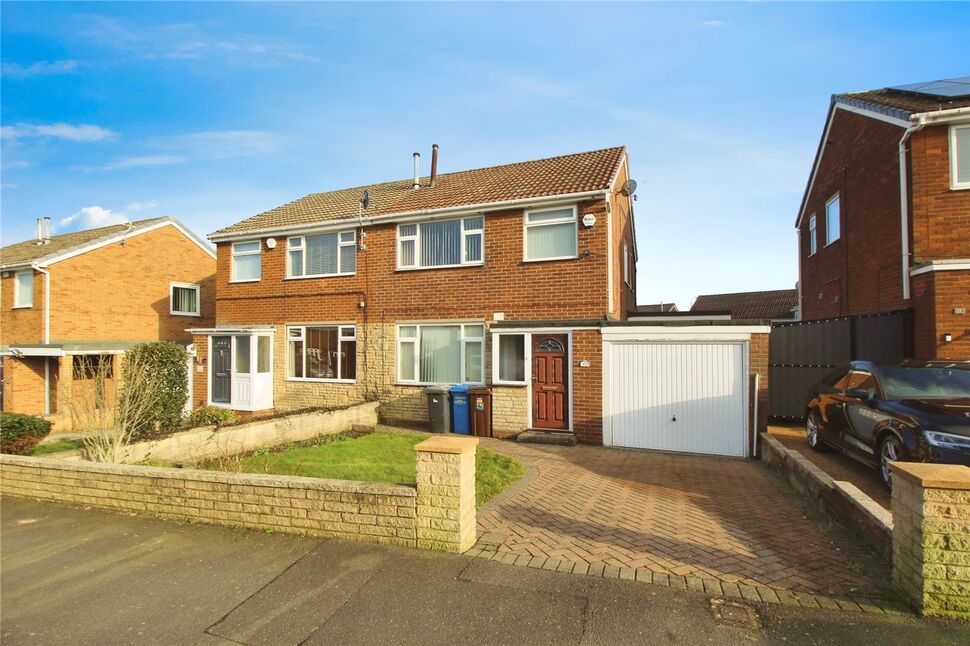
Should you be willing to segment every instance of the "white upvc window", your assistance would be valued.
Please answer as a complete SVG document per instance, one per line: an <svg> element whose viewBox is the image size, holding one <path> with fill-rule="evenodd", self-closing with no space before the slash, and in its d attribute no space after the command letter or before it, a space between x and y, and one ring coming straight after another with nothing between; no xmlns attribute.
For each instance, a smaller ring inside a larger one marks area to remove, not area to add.
<svg viewBox="0 0 970 646"><path fill-rule="evenodd" d="M840 202L840 196L837 192L830 200L826 202L825 210L826 220L826 246L830 245L840 238L841 213Z"/></svg>
<svg viewBox="0 0 970 646"><path fill-rule="evenodd" d="M397 249L397 266L399 270L412 269L437 268L482 265L484 261L483 253L484 245L484 216L476 216L467 218L416 223L399 224L397 231L398 242Z"/></svg>
<svg viewBox="0 0 970 646"><path fill-rule="evenodd" d="M170 285L170 315L193 316L200 316L200 286L195 284L172 282Z"/></svg>
<svg viewBox="0 0 970 646"><path fill-rule="evenodd" d="M231 275L230 282L252 282L261 280L261 240L232 243Z"/></svg>
<svg viewBox="0 0 970 646"><path fill-rule="evenodd" d="M575 206L531 211L526 212L524 220L524 260L528 262L535 261L570 259L578 257L578 231L577 210Z"/></svg>
<svg viewBox="0 0 970 646"><path fill-rule="evenodd" d="M33 270L15 272L14 283L14 308L29 308L33 306L34 276Z"/></svg>
<svg viewBox="0 0 970 646"><path fill-rule="evenodd" d="M630 274L630 256L628 244L624 241L622 245L622 270L623 282L629 286L631 281Z"/></svg>
<svg viewBox="0 0 970 646"><path fill-rule="evenodd" d="M287 326L287 380L352 383L356 380L357 354L356 327L352 325L306 325L304 326Z"/></svg>
<svg viewBox="0 0 970 646"><path fill-rule="evenodd" d="M528 385L529 365L531 365L529 336L523 333L495 333L492 337L493 342L492 351L492 380L494 384L521 385Z"/></svg>
<svg viewBox="0 0 970 646"><path fill-rule="evenodd" d="M398 325L398 379L401 383L426 385L431 384L484 383L484 341L485 327L483 323L416 323Z"/></svg>
<svg viewBox="0 0 970 646"><path fill-rule="evenodd" d="M351 230L317 235L289 237L287 241L287 278L301 278L346 275L356 274L356 231Z"/></svg>
<svg viewBox="0 0 970 646"><path fill-rule="evenodd" d="M951 126L950 151L951 189L970 189L970 125Z"/></svg>
<svg viewBox="0 0 970 646"><path fill-rule="evenodd" d="M817 251L817 218L815 214L810 216L808 231L809 238L808 242L809 244L809 256L814 255Z"/></svg>

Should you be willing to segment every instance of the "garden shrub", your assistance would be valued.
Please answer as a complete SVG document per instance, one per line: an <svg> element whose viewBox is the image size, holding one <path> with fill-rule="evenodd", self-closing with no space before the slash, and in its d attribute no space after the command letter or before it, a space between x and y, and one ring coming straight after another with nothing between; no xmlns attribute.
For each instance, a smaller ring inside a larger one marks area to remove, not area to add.
<svg viewBox="0 0 970 646"><path fill-rule="evenodd" d="M149 433L156 424L161 431L170 431L181 426L183 410L188 396L187 355L184 346L171 342L150 342L134 346L126 351L122 374L122 397L126 396L133 384L138 383L140 388L149 388L153 390L149 397L155 404L152 413L138 423L132 434L135 437ZM137 378L124 368L125 365L135 366L146 374Z"/></svg>
<svg viewBox="0 0 970 646"><path fill-rule="evenodd" d="M14 413L0 413L0 452L21 455L28 455L41 440L50 432L51 422L39 417Z"/></svg>
<svg viewBox="0 0 970 646"><path fill-rule="evenodd" d="M216 425L218 426L233 422L235 421L237 416L234 411L224 408L212 406L205 406L193 410L188 419L188 425L192 427Z"/></svg>

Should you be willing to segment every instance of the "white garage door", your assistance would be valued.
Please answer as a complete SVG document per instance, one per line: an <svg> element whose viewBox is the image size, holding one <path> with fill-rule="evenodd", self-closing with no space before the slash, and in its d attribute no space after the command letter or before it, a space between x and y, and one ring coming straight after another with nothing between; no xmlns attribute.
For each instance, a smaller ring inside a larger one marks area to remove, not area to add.
<svg viewBox="0 0 970 646"><path fill-rule="evenodd" d="M612 445L619 446L744 457L746 453L746 406L745 345L741 343L616 342L610 344L607 421L612 429Z"/></svg>

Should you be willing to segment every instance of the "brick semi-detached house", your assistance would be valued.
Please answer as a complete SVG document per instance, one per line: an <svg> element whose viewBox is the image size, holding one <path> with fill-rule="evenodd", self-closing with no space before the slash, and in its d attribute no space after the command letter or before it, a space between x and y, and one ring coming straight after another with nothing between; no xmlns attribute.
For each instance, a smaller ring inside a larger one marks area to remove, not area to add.
<svg viewBox="0 0 970 646"><path fill-rule="evenodd" d="M172 218L165 217L52 236L48 236L49 219L39 220L37 238L0 248L0 355L2 359L2 410L51 417L57 429L69 426L69 401L103 362L110 362L110 376L119 369L118 356L135 343L161 340L191 343L187 328L214 323L216 257L210 246Z"/></svg>
<svg viewBox="0 0 970 646"><path fill-rule="evenodd" d="M813 319L905 309L912 310L914 354L919 359L970 360L970 128L970 77L833 96L824 131L796 223L799 239L801 318Z"/></svg>

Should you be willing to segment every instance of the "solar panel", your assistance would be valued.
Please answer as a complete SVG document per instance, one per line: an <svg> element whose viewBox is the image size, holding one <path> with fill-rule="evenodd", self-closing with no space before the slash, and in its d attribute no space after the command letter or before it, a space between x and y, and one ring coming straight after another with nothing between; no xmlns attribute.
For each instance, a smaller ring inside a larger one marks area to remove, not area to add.
<svg viewBox="0 0 970 646"><path fill-rule="evenodd" d="M970 76L960 77L891 87L888 89L942 97L960 97L970 95Z"/></svg>

